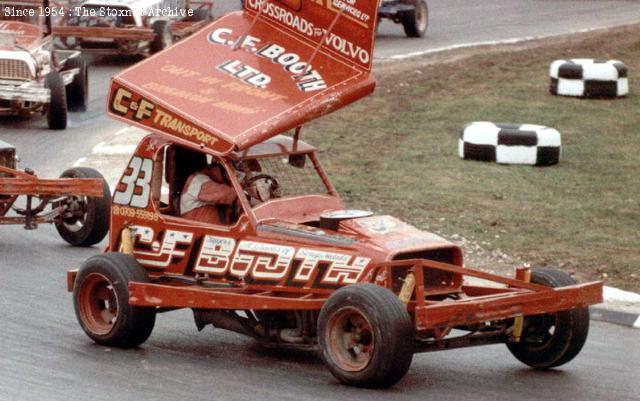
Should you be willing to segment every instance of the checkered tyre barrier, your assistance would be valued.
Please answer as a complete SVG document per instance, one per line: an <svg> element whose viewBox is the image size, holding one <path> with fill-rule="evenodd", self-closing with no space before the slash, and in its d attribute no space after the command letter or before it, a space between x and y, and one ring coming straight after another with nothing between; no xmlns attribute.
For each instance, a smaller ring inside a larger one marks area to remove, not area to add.
<svg viewBox="0 0 640 401"><path fill-rule="evenodd" d="M550 67L550 92L559 96L589 97L593 98L604 97L611 98L625 96L629 93L628 82L628 69L622 62L615 60L604 61L589 59L573 59L571 60L555 60Z"/></svg>
<svg viewBox="0 0 640 401"><path fill-rule="evenodd" d="M553 165L559 162L561 155L561 135L557 130L540 125L495 123L487 122L474 122L466 125L462 131L459 143L459 156L464 159L496 162L502 164L521 164L543 166Z"/></svg>

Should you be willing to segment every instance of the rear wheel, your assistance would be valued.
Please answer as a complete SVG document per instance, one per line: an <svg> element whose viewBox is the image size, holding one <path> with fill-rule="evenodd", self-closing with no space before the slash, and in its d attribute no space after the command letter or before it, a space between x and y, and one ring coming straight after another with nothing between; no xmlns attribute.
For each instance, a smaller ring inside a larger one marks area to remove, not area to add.
<svg viewBox="0 0 640 401"><path fill-rule="evenodd" d="M50 72L45 78L45 87L50 90L50 102L47 106L46 113L49 129L56 130L61 130L67 128L67 108L66 89L62 78L58 72Z"/></svg>
<svg viewBox="0 0 640 401"><path fill-rule="evenodd" d="M69 111L86 111L88 104L88 69L86 60L79 57L68 59L65 65L65 69L69 70L78 68L79 72L74 77L73 81L66 88L66 95Z"/></svg>
<svg viewBox="0 0 640 401"><path fill-rule="evenodd" d="M64 171L60 178L93 178L102 180L103 184L103 193L102 198L81 196L69 196L61 202L65 208L61 217L56 221L55 226L58 232L63 239L70 244L76 246L91 246L102 241L108 232L109 228L110 197L111 195L108 184L102 175L94 169L82 167L78 167Z"/></svg>
<svg viewBox="0 0 640 401"><path fill-rule="evenodd" d="M153 54L157 53L172 45L173 43L173 35L171 31L171 26L170 21L162 20L158 20L152 23L152 28L155 34L153 41L150 44L150 53Z"/></svg>
<svg viewBox="0 0 640 401"><path fill-rule="evenodd" d="M555 313L527 316L524 321L522 336L520 342L507 344L508 348L515 357L525 364L537 369L546 369L556 367L564 364L576 357L585 344L589 328L589 315L588 308L584 307ZM551 287L561 287L577 284L575 280L566 273L551 269L537 269L532 271L531 282Z"/></svg>
<svg viewBox="0 0 640 401"><path fill-rule="evenodd" d="M92 257L83 264L79 272L74 285L73 296L76 315L81 326L85 332L91 339L100 344L125 348L135 347L145 342L151 334L154 326L156 313L155 308L144 308L129 305L129 282L140 282L144 283L149 281L147 273L132 256L115 252L111 252Z"/></svg>
<svg viewBox="0 0 640 401"><path fill-rule="evenodd" d="M407 37L422 37L427 33L429 13L427 4L425 0L414 0L414 10L402 13L400 19Z"/></svg>
<svg viewBox="0 0 640 401"><path fill-rule="evenodd" d="M375 388L389 387L399 381L407 372L412 360L414 339L411 319L405 307L393 293L385 288L369 283L344 287L333 293L321 310L318 322L318 339L325 363L333 375L343 383L356 386Z"/></svg>

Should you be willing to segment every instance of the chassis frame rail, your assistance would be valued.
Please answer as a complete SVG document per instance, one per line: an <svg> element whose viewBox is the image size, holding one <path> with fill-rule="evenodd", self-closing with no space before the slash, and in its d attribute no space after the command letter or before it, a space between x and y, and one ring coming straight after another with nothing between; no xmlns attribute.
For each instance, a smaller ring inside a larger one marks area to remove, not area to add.
<svg viewBox="0 0 640 401"><path fill-rule="evenodd" d="M464 327L522 316L556 312L590 305L602 302L602 281L557 288L551 288L517 279L509 278L431 260L413 259L376 264L373 269L413 266L411 272L415 274L416 284L407 308L412 317L417 332L433 331L443 334L456 327ZM163 281L150 283L130 282L129 287L131 305L164 308L186 308L232 310L320 310L329 295L295 292L289 288L266 290L236 287L214 288L198 284L189 285L181 281L163 277ZM500 287L462 285L458 288L452 287L447 295L437 291L437 296L431 296L423 281L425 269L433 269L482 279L501 285ZM68 289L72 290L77 270L68 272Z"/></svg>
<svg viewBox="0 0 640 401"><path fill-rule="evenodd" d="M26 229L35 229L39 223L53 223L57 217L63 213L64 209L56 201L61 198L71 196L101 197L103 193L103 182L98 179L76 178L40 179L28 170L22 171L0 165L0 225L25 224ZM26 209L14 209L19 216L6 216L20 196L26 196ZM53 209L46 213L42 213L50 203ZM34 198L37 199L38 205L33 204Z"/></svg>
<svg viewBox="0 0 640 401"><path fill-rule="evenodd" d="M69 196L73 195L99 197L103 194L103 189L101 180L96 179L78 178L42 179L27 171L22 171L0 166L0 195L63 196ZM8 177L1 175L10 175Z"/></svg>

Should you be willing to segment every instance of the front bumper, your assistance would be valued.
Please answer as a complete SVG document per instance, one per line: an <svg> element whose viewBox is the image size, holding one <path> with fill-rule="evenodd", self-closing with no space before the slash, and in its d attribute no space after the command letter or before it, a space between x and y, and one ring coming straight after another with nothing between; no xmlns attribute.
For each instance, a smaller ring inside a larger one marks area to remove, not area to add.
<svg viewBox="0 0 640 401"><path fill-rule="evenodd" d="M414 323L416 331L438 330L443 331L461 326L469 326L523 316L552 313L585 307L603 302L603 282L594 282L554 288L528 282L518 278L509 278L431 260L412 259L412 260L388 262L381 265L391 269L408 264L412 265L416 283L414 296L407 306L415 314ZM437 298L448 290L425 283L425 276L434 270L451 273L463 277L480 279L491 283L487 285L472 285L464 284L457 290L454 298Z"/></svg>
<svg viewBox="0 0 640 401"><path fill-rule="evenodd" d="M599 282L594 282L558 288L550 288L538 291L528 291L512 292L460 300L449 304L428 305L416 307L415 312L416 326L417 330L449 328L531 315L557 312L602 303L603 284ZM469 292L469 288L463 287L463 291Z"/></svg>
<svg viewBox="0 0 640 401"><path fill-rule="evenodd" d="M46 88L41 84L36 82L27 82L21 85L9 84L4 84L0 81L0 99L8 101L13 104L17 104L25 102L29 102L47 104L50 102L50 90Z"/></svg>
<svg viewBox="0 0 640 401"><path fill-rule="evenodd" d="M0 107L0 111L14 110L18 111L23 108L25 103L49 104L51 100L50 90L44 86L44 82L37 80L18 83L8 80L0 80L0 100L9 101L11 107L5 108ZM75 68L60 72L60 75L65 86L69 85L73 80L75 75L79 73L79 69Z"/></svg>

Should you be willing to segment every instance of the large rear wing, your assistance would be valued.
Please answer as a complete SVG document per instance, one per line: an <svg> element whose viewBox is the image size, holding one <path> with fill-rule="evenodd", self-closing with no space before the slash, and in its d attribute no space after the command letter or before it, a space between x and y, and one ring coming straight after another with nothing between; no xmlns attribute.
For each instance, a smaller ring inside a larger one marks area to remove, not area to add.
<svg viewBox="0 0 640 401"><path fill-rule="evenodd" d="M109 112L114 117L167 136L178 142L207 149L219 155L244 149L342 107L371 93L376 85L370 74L378 2L374 1L354 0L296 0L245 0L245 10L224 16L195 34L164 51L130 68L114 77L108 103Z"/></svg>
<svg viewBox="0 0 640 401"><path fill-rule="evenodd" d="M377 20L378 0L244 0L245 10L252 15L258 14L262 17L304 39L309 40L316 44L322 43L322 48L334 55L345 59L367 70L371 69L375 36L375 27Z"/></svg>

